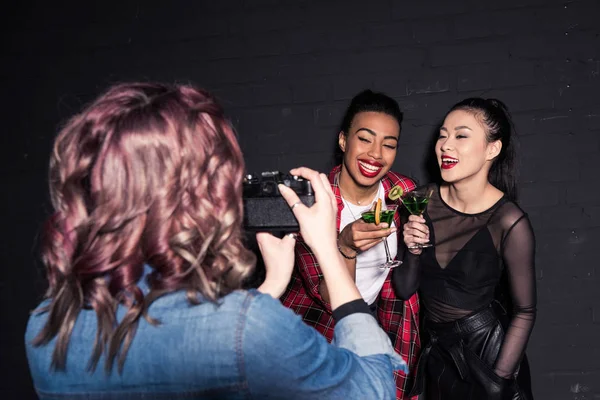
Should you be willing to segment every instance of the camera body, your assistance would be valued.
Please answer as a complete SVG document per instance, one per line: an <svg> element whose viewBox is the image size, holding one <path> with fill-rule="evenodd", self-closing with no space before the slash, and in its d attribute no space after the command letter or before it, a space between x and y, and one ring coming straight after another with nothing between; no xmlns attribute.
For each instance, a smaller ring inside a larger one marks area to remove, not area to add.
<svg viewBox="0 0 600 400"><path fill-rule="evenodd" d="M249 231L282 232L299 232L299 225L290 207L280 193L277 185L282 184L294 190L304 204L309 207L313 205L315 200L313 191L310 182L300 177L274 171L270 171L257 174L249 174L244 177L243 188L244 222L244 228Z"/></svg>

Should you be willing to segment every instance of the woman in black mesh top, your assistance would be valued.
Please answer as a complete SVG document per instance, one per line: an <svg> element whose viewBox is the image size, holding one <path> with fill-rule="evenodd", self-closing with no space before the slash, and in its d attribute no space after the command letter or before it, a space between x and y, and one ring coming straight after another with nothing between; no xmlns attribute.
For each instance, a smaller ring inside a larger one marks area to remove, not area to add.
<svg viewBox="0 0 600 400"><path fill-rule="evenodd" d="M428 185L433 192L424 216L410 216L403 229L404 241L408 248L402 266L394 271L393 283L399 297L408 299L418 288L423 308L424 346L420 360L414 393L425 393L425 399L530 399L532 391L517 378L536 314L536 293L534 263L535 239L528 217L514 201L516 189L512 124L506 107L499 100L471 98L454 105L444 119L435 149L443 181L441 185ZM494 307L495 294L504 273L508 279L510 298L513 308L511 316L505 319L500 307ZM431 241L435 246L420 250L416 245Z"/></svg>

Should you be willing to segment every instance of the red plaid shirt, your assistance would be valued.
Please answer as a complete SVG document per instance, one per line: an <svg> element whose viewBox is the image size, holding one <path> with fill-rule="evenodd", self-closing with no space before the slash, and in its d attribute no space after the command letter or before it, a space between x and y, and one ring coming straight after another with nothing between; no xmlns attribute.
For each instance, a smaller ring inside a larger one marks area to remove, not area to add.
<svg viewBox="0 0 600 400"><path fill-rule="evenodd" d="M281 298L282 304L299 314L307 324L313 326L331 342L334 330L334 323L330 304L321 297L318 286L323 278L318 262L308 246L299 237L295 251L296 262L295 270L288 288ZM416 292L407 302L397 298L392 287L390 271L384 283L377 300L377 316L382 329L388 334L397 353L405 359L409 366L410 376L414 377L420 348L419 327L419 301ZM382 180L386 199L389 191L395 185L401 186L405 192L415 189L415 183L409 178L390 171ZM397 399L409 399L408 394L412 387L412 379L402 372L395 372L397 392ZM338 204L337 225L338 233L340 228L341 213L344 206L340 191L335 179L341 168L337 166L329 173L329 179ZM397 227L401 226L399 213L395 213L395 223ZM399 243L402 235L397 235Z"/></svg>

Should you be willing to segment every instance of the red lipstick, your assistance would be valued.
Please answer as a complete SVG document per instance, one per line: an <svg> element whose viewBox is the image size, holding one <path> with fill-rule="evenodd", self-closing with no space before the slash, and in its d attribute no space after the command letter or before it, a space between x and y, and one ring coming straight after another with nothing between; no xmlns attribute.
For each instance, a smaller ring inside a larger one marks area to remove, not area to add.
<svg viewBox="0 0 600 400"><path fill-rule="evenodd" d="M358 168L361 174L368 178L372 178L378 175L382 169L383 165L378 162L367 160L361 160L363 159L357 161Z"/></svg>
<svg viewBox="0 0 600 400"><path fill-rule="evenodd" d="M441 159L441 168L446 170L450 169L454 167L458 164L458 159L453 158L448 156L442 156Z"/></svg>

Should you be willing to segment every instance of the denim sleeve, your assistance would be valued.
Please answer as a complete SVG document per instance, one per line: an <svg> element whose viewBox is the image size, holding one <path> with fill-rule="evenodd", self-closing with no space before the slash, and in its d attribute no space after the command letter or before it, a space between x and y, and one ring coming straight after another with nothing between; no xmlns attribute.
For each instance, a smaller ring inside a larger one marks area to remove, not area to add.
<svg viewBox="0 0 600 400"><path fill-rule="evenodd" d="M400 370L408 374L408 367L406 363L399 354L396 353L388 336L379 326L375 319L372 315L363 313L355 313L345 317L336 324L334 333L333 344L341 348L347 349L359 356L367 356L375 354L384 354L388 356L392 365L394 370Z"/></svg>
<svg viewBox="0 0 600 400"><path fill-rule="evenodd" d="M245 378L250 395L254 398L317 399L395 399L396 391L393 373L394 367L402 364L401 358L395 354L388 337L379 327L372 316L359 313L346 316L335 327L335 344L329 344L321 334L304 323L301 318L268 295L257 295L248 303L245 315L240 315L237 347L241 371Z"/></svg>

